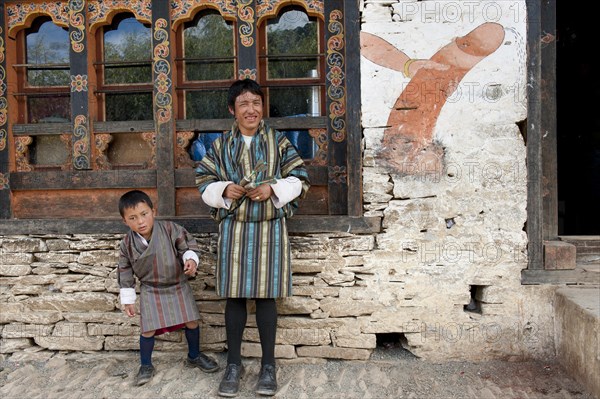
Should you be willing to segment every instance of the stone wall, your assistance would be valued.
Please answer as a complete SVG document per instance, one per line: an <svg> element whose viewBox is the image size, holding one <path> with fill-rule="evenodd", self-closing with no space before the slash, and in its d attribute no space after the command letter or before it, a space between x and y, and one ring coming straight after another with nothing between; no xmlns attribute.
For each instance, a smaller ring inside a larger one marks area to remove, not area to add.
<svg viewBox="0 0 600 399"><path fill-rule="evenodd" d="M554 355L553 286L521 286L519 273L527 267L525 142L520 128L526 117L525 1L480 2L392 1L362 1L362 31L389 43L388 51L375 57L361 49L364 207L365 215L382 217L382 231L376 235L315 234L292 237L294 297L277 302L280 313L276 353L279 358L315 357L366 359L377 345L392 338L416 355L433 360L547 357ZM128 319L119 309L115 269L119 236L110 235L6 237L0 238L0 353L28 350L136 350L139 331L136 319ZM201 273L192 284L202 316L202 343L206 350L224 350L225 340L223 316L224 301L214 295L215 235L197 235L202 250ZM259 356L260 350L255 322L250 316L243 349L244 356ZM177 351L185 347L180 333L162 336L156 348ZM487 37L455 41L483 26L502 40L485 47ZM415 72L405 58L435 61ZM480 46L466 55L452 57L463 46Z"/></svg>
<svg viewBox="0 0 600 399"><path fill-rule="evenodd" d="M0 353L10 353L24 349L75 350L126 350L138 348L139 318L129 318L120 311L116 273L120 235L47 236L5 236L0 239L1 260L0 265ZM360 332L358 317L371 314L383 306L372 297L355 297L373 276L373 272L364 267L364 257L374 249L374 236L324 235L291 238L293 249L294 297L277 302L280 318L275 355L281 358L310 357L330 357L344 359L367 359L376 344L376 334ZM214 266L216 262L216 235L198 235L197 239L201 249L201 265L198 276L191 283L202 315L201 339L204 349L219 351L225 349L224 315L224 300L214 294ZM255 321L251 314L242 353L247 356L260 356L260 346ZM181 332L159 337L157 350L183 350L185 345Z"/></svg>

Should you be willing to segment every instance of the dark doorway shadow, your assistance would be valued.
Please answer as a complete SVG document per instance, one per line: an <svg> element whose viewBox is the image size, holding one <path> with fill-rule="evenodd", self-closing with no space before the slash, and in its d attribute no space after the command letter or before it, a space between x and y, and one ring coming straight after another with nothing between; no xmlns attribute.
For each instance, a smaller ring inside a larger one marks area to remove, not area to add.
<svg viewBox="0 0 600 399"><path fill-rule="evenodd" d="M600 8L595 2L591 2L582 7L577 7L574 2L556 1L557 45L557 135L558 199L558 235L600 235L600 63L596 54L598 46L596 39L597 18Z"/></svg>

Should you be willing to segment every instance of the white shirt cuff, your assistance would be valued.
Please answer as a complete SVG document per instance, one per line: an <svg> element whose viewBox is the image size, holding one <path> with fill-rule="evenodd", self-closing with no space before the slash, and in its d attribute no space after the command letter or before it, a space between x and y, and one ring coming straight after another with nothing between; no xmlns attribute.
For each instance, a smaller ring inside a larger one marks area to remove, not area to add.
<svg viewBox="0 0 600 399"><path fill-rule="evenodd" d="M136 298L136 293L135 288L120 288L120 301L122 305L133 304L135 304Z"/></svg>
<svg viewBox="0 0 600 399"><path fill-rule="evenodd" d="M199 265L199 259L197 255L194 251L190 250L187 250L182 256L184 264L187 260L192 259L196 262L196 265Z"/></svg>
<svg viewBox="0 0 600 399"><path fill-rule="evenodd" d="M297 177L293 176L289 176L284 179L277 179L276 183L271 185L274 194L271 197L273 203L275 207L279 209L296 198L301 194L302 190L302 183Z"/></svg>
<svg viewBox="0 0 600 399"><path fill-rule="evenodd" d="M229 209L232 201L229 199L223 198L223 193L228 185L234 183L230 181L220 181L218 182L214 182L208 185L202 195L202 198L206 205L213 208L222 208Z"/></svg>

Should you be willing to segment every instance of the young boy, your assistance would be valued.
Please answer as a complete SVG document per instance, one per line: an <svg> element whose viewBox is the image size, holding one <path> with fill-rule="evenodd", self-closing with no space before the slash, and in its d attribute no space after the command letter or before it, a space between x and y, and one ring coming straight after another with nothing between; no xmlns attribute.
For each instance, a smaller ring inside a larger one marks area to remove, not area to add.
<svg viewBox="0 0 600 399"><path fill-rule="evenodd" d="M188 345L187 366L200 368L203 372L215 372L220 368L215 361L199 351L199 312L187 276L195 276L199 260L197 255L198 247L194 238L181 226L172 222L155 220L156 213L151 200L147 194L137 189L124 194L119 200L119 213L130 230L120 243L120 252L117 277L120 288L120 296L124 311L130 318L136 315L135 303L136 299L135 276L140 280L140 323L141 327L140 346L141 366L135 379L135 385L142 385L150 381L155 371L151 359L156 335L176 330L185 327L185 335Z"/></svg>

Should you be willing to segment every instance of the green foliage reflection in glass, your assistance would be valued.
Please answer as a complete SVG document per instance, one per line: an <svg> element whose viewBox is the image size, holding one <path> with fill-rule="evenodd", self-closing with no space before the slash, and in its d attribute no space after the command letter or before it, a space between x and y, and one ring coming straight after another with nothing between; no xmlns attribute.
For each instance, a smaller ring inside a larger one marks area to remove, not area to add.
<svg viewBox="0 0 600 399"><path fill-rule="evenodd" d="M186 91L186 119L226 119L232 117L227 108L227 89L221 90L195 91Z"/></svg>
<svg viewBox="0 0 600 399"><path fill-rule="evenodd" d="M198 19L185 27L184 34L185 70L187 81L224 80L229 80L235 78L234 63L234 48L233 27L231 23L226 21L217 13L210 12L204 14Z"/></svg>
<svg viewBox="0 0 600 399"><path fill-rule="evenodd" d="M129 14L122 14L115 17L111 26L105 28L104 35L104 85L118 84L125 85L147 83L152 82L151 57L152 53L151 42L151 29L145 26ZM153 120L152 92L147 93L105 94L105 109L107 121L143 120Z"/></svg>
<svg viewBox="0 0 600 399"><path fill-rule="evenodd" d="M106 27L104 37L104 61L108 63L105 67L104 84L112 84L150 83L152 79L151 60L152 49L151 48L151 33L150 28L145 26L132 17L115 22L116 28ZM146 63L146 65L125 65L132 62ZM110 66L114 62L123 62L118 66Z"/></svg>
<svg viewBox="0 0 600 399"><path fill-rule="evenodd" d="M128 93L126 94L106 94L106 121L147 120L153 120L153 112L152 93Z"/></svg>
<svg viewBox="0 0 600 399"><path fill-rule="evenodd" d="M303 78L312 76L310 71L318 69L318 22L301 11L292 9L283 13L279 17L268 22L267 27L268 71L269 79Z"/></svg>
<svg viewBox="0 0 600 399"><path fill-rule="evenodd" d="M26 63L40 66L33 68L29 67L27 70L27 80L29 86L66 86L70 84L69 71L69 44L68 31L54 24L49 20L38 25L34 24L32 29L26 35ZM65 69L56 69L56 65L64 64ZM36 21L38 23L44 19ZM35 26L40 28L36 30Z"/></svg>

